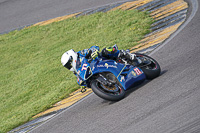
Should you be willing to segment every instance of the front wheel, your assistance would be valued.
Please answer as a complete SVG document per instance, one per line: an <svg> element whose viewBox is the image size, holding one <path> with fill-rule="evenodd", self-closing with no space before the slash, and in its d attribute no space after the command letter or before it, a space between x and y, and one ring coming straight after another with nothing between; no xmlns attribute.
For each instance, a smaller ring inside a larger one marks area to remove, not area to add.
<svg viewBox="0 0 200 133"><path fill-rule="evenodd" d="M116 84L111 86L106 86L96 80L93 80L91 83L91 87L94 93L98 96L106 100L113 101L117 101L123 99L125 95L125 92L123 88Z"/></svg>
<svg viewBox="0 0 200 133"><path fill-rule="evenodd" d="M145 74L147 79L153 79L159 76L161 71L161 70L160 66L156 60L151 57L144 54L135 53L137 58L141 60L143 62L137 67L140 67Z"/></svg>

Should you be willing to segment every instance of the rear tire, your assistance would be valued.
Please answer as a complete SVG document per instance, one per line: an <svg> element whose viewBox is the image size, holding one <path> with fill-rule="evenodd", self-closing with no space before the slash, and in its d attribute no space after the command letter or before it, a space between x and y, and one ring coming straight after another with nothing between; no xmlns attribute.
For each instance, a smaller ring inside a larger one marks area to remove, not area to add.
<svg viewBox="0 0 200 133"><path fill-rule="evenodd" d="M157 61L149 56L142 54L136 53L136 56L139 58L145 58L151 61L151 64L150 64L146 66L145 65L143 66L139 66L145 74L147 79L151 79L150 80L155 78L159 76L161 71L160 65L159 65Z"/></svg>
<svg viewBox="0 0 200 133"><path fill-rule="evenodd" d="M119 91L117 92L112 93L107 91L101 87L100 83L101 85L101 83L96 80L93 80L91 83L91 87L94 93L98 96L106 100L113 101L118 101L124 98L125 94L125 92L123 88L118 85L117 86L119 87Z"/></svg>

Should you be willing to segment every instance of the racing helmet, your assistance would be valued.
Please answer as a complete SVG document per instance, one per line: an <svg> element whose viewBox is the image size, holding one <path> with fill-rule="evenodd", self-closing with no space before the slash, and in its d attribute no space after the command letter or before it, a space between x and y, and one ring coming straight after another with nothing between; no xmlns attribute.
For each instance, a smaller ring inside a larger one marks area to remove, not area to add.
<svg viewBox="0 0 200 133"><path fill-rule="evenodd" d="M78 56L76 52L72 49L70 50L69 50L62 55L61 60L62 65L71 71L74 71L72 72L76 71L76 66L77 56Z"/></svg>

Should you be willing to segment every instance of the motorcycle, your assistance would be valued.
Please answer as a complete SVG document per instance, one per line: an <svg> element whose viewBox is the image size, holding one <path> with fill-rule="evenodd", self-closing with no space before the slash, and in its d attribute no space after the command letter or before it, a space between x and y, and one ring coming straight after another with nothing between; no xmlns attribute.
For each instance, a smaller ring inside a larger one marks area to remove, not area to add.
<svg viewBox="0 0 200 133"><path fill-rule="evenodd" d="M80 86L91 88L96 95L106 100L113 101L117 101L123 99L125 95L125 91L138 85L145 81L147 79L153 79L159 76L161 71L161 70L160 66L156 60L151 57L144 54L136 53L136 58L137 58L140 64L136 64L132 61L123 58L115 60L108 59L102 58L97 58L91 62L89 63L87 59L83 58L80 59L80 66L82 66L77 69L77 81Z"/></svg>

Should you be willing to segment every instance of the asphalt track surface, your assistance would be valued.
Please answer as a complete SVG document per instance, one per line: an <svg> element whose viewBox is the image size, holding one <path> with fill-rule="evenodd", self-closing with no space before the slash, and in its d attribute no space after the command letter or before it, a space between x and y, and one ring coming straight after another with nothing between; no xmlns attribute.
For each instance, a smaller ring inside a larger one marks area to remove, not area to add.
<svg viewBox="0 0 200 133"><path fill-rule="evenodd" d="M12 30L39 22L57 17L78 12L83 10L108 4L123 1L121 0L0 0L0 33L5 33Z"/></svg>
<svg viewBox="0 0 200 133"><path fill-rule="evenodd" d="M200 133L200 52L200 10L199 8L192 20L188 23L185 28L166 44L154 52L151 56L155 58L160 63L162 70L161 76L151 81L147 81L142 85L129 91L125 98L123 100L116 102L112 102L106 101L98 97L93 93L77 104L62 112L50 120L31 131L31 133L108 133L172 133ZM75 9L87 8L85 4L84 6L77 3L72 6L77 8ZM23 0L10 0L10 2L15 2L15 1L23 3ZM2 16L1 8L2 4L0 4L0 12ZM89 5L90 6L99 6L99 4L94 5ZM65 1L56 1L60 3ZM55 9L61 12L61 9ZM6 29L1 29L0 32ZM89 3L89 0L85 1ZM46 6L52 6L47 4ZM31 24L34 21L30 21ZM53 14L53 12L49 14ZM5 26L9 29L9 27Z"/></svg>

